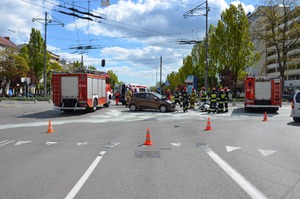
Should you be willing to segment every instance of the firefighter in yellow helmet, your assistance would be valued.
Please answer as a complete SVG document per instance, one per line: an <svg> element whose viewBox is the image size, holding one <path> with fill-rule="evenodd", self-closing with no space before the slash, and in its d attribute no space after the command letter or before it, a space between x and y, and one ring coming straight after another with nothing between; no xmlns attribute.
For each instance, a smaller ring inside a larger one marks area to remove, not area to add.
<svg viewBox="0 0 300 199"><path fill-rule="evenodd" d="M132 96L132 93L130 89L128 87L125 95L126 97L126 107L129 106L129 102Z"/></svg>
<svg viewBox="0 0 300 199"><path fill-rule="evenodd" d="M190 109L194 109L196 99L197 95L197 94L194 88L193 87L190 95Z"/></svg>

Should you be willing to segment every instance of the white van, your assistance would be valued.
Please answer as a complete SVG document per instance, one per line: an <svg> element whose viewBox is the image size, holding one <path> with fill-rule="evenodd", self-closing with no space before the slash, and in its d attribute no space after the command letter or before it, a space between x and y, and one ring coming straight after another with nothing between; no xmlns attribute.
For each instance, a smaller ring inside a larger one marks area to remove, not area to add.
<svg viewBox="0 0 300 199"><path fill-rule="evenodd" d="M290 116L294 118L292 119L296 122L300 122L300 90L297 90L294 95L292 99L291 115Z"/></svg>

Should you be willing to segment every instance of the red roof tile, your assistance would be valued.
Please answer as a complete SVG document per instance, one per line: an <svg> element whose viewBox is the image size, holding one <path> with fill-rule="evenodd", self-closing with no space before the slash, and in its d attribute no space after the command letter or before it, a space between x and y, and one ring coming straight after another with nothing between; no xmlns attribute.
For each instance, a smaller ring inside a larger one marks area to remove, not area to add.
<svg viewBox="0 0 300 199"><path fill-rule="evenodd" d="M20 50L19 47L12 42L8 39L0 36L0 45L6 47L13 48L19 51Z"/></svg>

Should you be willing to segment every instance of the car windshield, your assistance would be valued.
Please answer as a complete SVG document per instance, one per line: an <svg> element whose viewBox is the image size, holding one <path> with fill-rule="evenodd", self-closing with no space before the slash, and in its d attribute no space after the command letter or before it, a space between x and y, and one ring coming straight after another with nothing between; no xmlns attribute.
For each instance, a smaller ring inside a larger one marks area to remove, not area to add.
<svg viewBox="0 0 300 199"><path fill-rule="evenodd" d="M157 98L162 99L163 96L162 95L157 93L153 93Z"/></svg>

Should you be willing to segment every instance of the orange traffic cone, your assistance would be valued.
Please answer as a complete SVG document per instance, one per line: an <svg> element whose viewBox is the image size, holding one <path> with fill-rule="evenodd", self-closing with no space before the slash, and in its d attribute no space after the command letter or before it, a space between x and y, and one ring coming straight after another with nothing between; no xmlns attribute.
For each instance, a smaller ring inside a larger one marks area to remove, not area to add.
<svg viewBox="0 0 300 199"><path fill-rule="evenodd" d="M264 116L262 121L267 121L267 113L265 111Z"/></svg>
<svg viewBox="0 0 300 199"><path fill-rule="evenodd" d="M210 117L208 117L206 129L205 127L205 131L213 130L212 129L210 123Z"/></svg>
<svg viewBox="0 0 300 199"><path fill-rule="evenodd" d="M53 133L54 131L52 127L51 121L49 119L48 129L47 133Z"/></svg>
<svg viewBox="0 0 300 199"><path fill-rule="evenodd" d="M152 142L150 136L150 129L148 128L147 130L146 137L144 145L152 145Z"/></svg>

